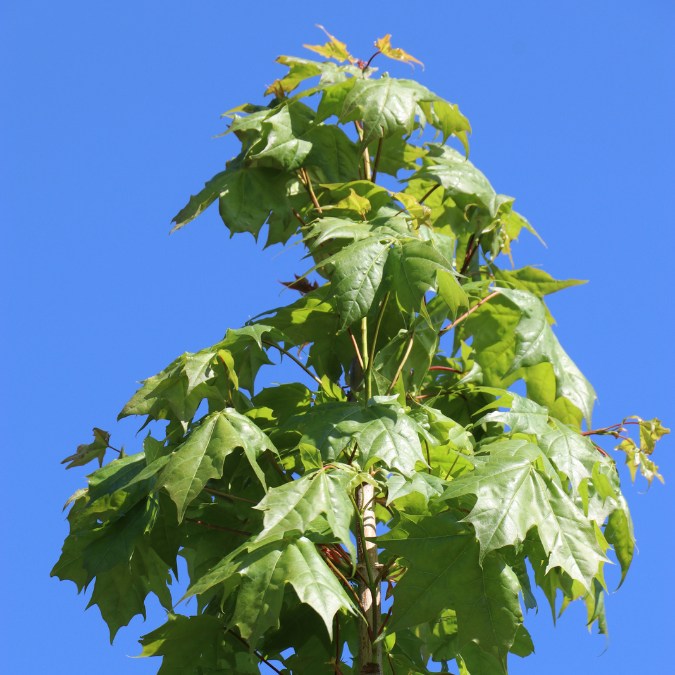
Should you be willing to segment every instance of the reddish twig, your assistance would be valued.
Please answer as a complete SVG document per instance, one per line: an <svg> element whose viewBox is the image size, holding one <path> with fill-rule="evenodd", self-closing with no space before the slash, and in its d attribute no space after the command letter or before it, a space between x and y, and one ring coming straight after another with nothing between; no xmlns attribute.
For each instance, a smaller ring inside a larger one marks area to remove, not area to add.
<svg viewBox="0 0 675 675"><path fill-rule="evenodd" d="M439 336L444 334L456 327L456 326L467 318L484 304L496 296L499 295L499 291L494 291L483 298L472 307L466 312L459 317L453 322L449 325L439 331Z"/></svg>

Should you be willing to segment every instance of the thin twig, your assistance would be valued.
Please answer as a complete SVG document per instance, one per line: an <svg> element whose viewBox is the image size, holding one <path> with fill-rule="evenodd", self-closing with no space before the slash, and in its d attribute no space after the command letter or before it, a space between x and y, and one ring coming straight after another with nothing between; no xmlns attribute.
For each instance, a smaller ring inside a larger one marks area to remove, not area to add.
<svg viewBox="0 0 675 675"><path fill-rule="evenodd" d="M310 371L306 365L287 350L272 342L262 340L263 344L276 348L281 353L287 356L303 369L319 386L322 386L322 382L315 374Z"/></svg>
<svg viewBox="0 0 675 675"><path fill-rule="evenodd" d="M363 73L364 72L369 68L371 63L376 56L382 53L379 49L378 51L375 52L363 66L361 69Z"/></svg>
<svg viewBox="0 0 675 675"><path fill-rule="evenodd" d="M360 599L358 595L347 579L329 558L323 557L324 561L338 578L353 597L356 603L357 608L366 620L368 616L364 613L360 603Z"/></svg>
<svg viewBox="0 0 675 675"><path fill-rule="evenodd" d="M421 206L425 200L437 189L442 186L440 184L436 184L426 192L418 202ZM395 215L399 215L407 210L405 206L398 210ZM400 198L398 201L401 202Z"/></svg>
<svg viewBox="0 0 675 675"><path fill-rule="evenodd" d="M382 149L383 141L383 137L380 137L377 147L376 153L373 164L372 170L372 174L371 179L374 184L376 181Z"/></svg>
<svg viewBox="0 0 675 675"><path fill-rule="evenodd" d="M339 665L340 663L340 633L339 614L336 613L334 620L334 630L336 647L335 650L335 656L334 671L336 675L343 675Z"/></svg>
<svg viewBox="0 0 675 675"><path fill-rule="evenodd" d="M471 260L477 249L479 244L480 238L475 235L471 235L468 244L467 250L460 272L463 275L469 267Z"/></svg>
<svg viewBox="0 0 675 675"><path fill-rule="evenodd" d="M257 658L271 669L276 673L282 675L282 671L277 668L256 649L253 650L253 652ZM228 634L229 633L244 645L249 650L251 650L250 644L243 638L231 629L227 629Z"/></svg>
<svg viewBox="0 0 675 675"><path fill-rule="evenodd" d="M414 338L414 331L410 336L407 347L393 379L387 391L387 395L391 394L398 379L409 356L413 346Z"/></svg>
<svg viewBox="0 0 675 675"><path fill-rule="evenodd" d="M365 369L364 361L357 343L356 339L351 330L351 328L348 328L348 333L351 341L354 348L357 360L362 370L366 370Z"/></svg>
<svg viewBox="0 0 675 675"><path fill-rule="evenodd" d="M380 306L371 345L370 352L368 359L368 366L364 375L367 385L367 389L372 389L371 381L375 352L385 308L391 292L387 291Z"/></svg>
<svg viewBox="0 0 675 675"><path fill-rule="evenodd" d="M435 366L430 366L428 370L431 371L439 371L455 373L461 374L463 371L459 369L446 366L443 366L437 365Z"/></svg>
<svg viewBox="0 0 675 675"><path fill-rule="evenodd" d="M206 492L215 496L234 501L239 501L255 505L259 502L242 497L223 492L213 488L205 487L202 489Z"/></svg>
<svg viewBox="0 0 675 675"><path fill-rule="evenodd" d="M209 529L236 534L243 536L249 537L253 534L252 532L244 531L208 523L199 519L185 518L185 520Z"/></svg>
<svg viewBox="0 0 675 675"><path fill-rule="evenodd" d="M460 323L473 313L484 304L493 298L499 295L499 291L494 291L482 299L478 302L466 312L459 317L452 323L439 331L439 336L443 335L454 328Z"/></svg>
<svg viewBox="0 0 675 675"><path fill-rule="evenodd" d="M441 187L441 183L437 183L428 190L422 197L419 201L420 204L424 204L422 203L436 190L440 187Z"/></svg>
<svg viewBox="0 0 675 675"><path fill-rule="evenodd" d="M364 363L364 378L370 367L368 344L368 328L367 317L363 317L361 321L362 354ZM369 379L365 379L366 393L364 404L367 405L367 403L370 399L372 395L371 382Z"/></svg>
<svg viewBox="0 0 675 675"><path fill-rule="evenodd" d="M300 213L295 209L293 209L292 212L295 218L300 222L303 227L307 227L307 223L306 222L302 217Z"/></svg>
<svg viewBox="0 0 675 675"><path fill-rule="evenodd" d="M363 162L364 178L369 181L372 181L372 176L369 151L366 143L362 154L363 158ZM364 141L364 132L363 127L359 121L355 121L354 123L360 143Z"/></svg>
<svg viewBox="0 0 675 675"><path fill-rule="evenodd" d="M306 169L303 167L299 169L301 181L305 187L316 210L321 214L323 211L314 192L310 177Z"/></svg>
<svg viewBox="0 0 675 675"><path fill-rule="evenodd" d="M271 452L267 453L270 463L275 470L281 477L285 482L292 482L293 479L288 476L283 469L279 464L274 456Z"/></svg>

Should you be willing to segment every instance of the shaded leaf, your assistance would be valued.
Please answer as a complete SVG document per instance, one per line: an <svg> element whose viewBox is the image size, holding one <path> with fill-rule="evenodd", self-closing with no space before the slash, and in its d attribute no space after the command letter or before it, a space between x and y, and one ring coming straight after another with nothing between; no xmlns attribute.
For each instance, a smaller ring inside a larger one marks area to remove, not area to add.
<svg viewBox="0 0 675 675"><path fill-rule="evenodd" d="M456 610L459 650L466 644L475 641L483 651L495 654L500 660L505 658L513 642L522 618L518 597L519 586L516 574L495 555L487 556L480 564L478 544L470 531L449 513L432 516L406 516L388 533L378 539L387 552L403 557L408 571L394 589L394 611L388 630L394 632L425 622L449 608Z"/></svg>
<svg viewBox="0 0 675 675"><path fill-rule="evenodd" d="M616 556L621 568L621 578L619 586L621 586L625 578L633 559L635 547L635 541L632 520L624 497L619 497L619 508L613 510L609 517L604 533L606 540L613 546Z"/></svg>
<svg viewBox="0 0 675 675"><path fill-rule="evenodd" d="M201 675L205 673L230 672L245 675L259 674L258 659L234 636L227 633L221 620L210 615L186 616L169 614L167 622L153 631L143 636L140 641L143 648L140 657L161 656L163 661L157 675Z"/></svg>
<svg viewBox="0 0 675 675"><path fill-rule="evenodd" d="M62 464L67 464L66 469L72 468L85 465L94 459L98 460L99 466L101 466L106 452L109 446L110 434L104 430L94 427L93 431L94 437L94 441L89 444L82 444L78 446L75 453L62 460Z"/></svg>
<svg viewBox="0 0 675 675"><path fill-rule="evenodd" d="M563 349L548 324L542 302L526 291L503 289L499 292L510 300L521 311L521 318L516 328L516 332L518 339L515 357L510 369L511 373L522 367L533 366L546 361L551 363L556 377L557 393L571 401L583 414L587 421L590 419L595 398L595 391Z"/></svg>
<svg viewBox="0 0 675 675"><path fill-rule="evenodd" d="M221 478L225 458L237 448L243 449L254 471L263 485L265 484L264 476L257 464L256 457L268 449L273 450L273 445L260 429L248 419L233 409L228 408L211 414L204 418L181 445L175 450L158 479L158 484L166 488L178 509L179 520L182 520L188 506L199 494L210 479Z"/></svg>
<svg viewBox="0 0 675 675"><path fill-rule="evenodd" d="M337 579L320 556L314 544L302 536L294 541L287 542L281 549L277 543L226 558L188 589L188 595L200 594L223 582L227 582L227 593L236 593L236 600L230 624L237 626L242 636L253 644L269 629L277 626L283 600L285 585L291 584L300 601L307 604L320 615L331 638L334 614L341 609L353 612L351 601Z"/></svg>

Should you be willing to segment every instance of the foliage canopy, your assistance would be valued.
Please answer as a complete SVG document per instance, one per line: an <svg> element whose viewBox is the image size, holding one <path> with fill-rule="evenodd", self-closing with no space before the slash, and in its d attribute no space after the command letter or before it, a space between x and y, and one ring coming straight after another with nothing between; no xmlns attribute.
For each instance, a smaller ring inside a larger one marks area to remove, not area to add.
<svg viewBox="0 0 675 675"><path fill-rule="evenodd" d="M288 72L269 87L267 105L245 104L226 113L242 149L174 218L177 231L216 201L229 232L266 233L267 245L302 242L311 261L304 275L285 285L301 294L295 301L261 315L202 351L184 354L142 384L119 416L140 416L148 430L142 451L103 463L111 435L95 427L93 441L65 460L70 468L98 460L100 466L69 502L70 532L53 574L84 589L94 582L90 604L98 605L112 637L136 615L145 615L145 598L153 592L169 613L166 623L142 638L143 656L163 656L160 673L258 673L261 662L280 673L426 673L430 660L476 675L506 674L508 655L528 656L534 647L523 621L523 608L534 608L533 583L541 588L555 614L576 599L586 603L589 621L605 631L603 570L611 547L625 577L635 550L631 520L613 460L590 438L603 435L619 439L633 478L639 470L649 482L660 477L651 457L655 443L667 430L656 420L633 418L599 430L590 426L595 392L557 340L544 296L582 282L556 279L536 267L512 268L511 247L523 230L535 232L508 196L499 194L467 158L470 124L457 107L412 80L394 78L351 56L344 44L329 34L327 43L308 47L326 61L280 56ZM257 387L257 372L275 358L289 359L297 369L297 382ZM178 614L170 590L179 555L186 561L193 614ZM385 37L376 42L377 55L412 64L419 62Z"/></svg>

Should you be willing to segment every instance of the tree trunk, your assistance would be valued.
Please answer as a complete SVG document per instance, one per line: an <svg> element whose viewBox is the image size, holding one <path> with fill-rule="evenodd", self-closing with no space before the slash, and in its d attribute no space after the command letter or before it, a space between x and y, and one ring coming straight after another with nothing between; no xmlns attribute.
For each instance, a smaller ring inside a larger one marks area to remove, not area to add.
<svg viewBox="0 0 675 675"><path fill-rule="evenodd" d="M361 622L359 632L359 653L358 657L359 671L361 675L371 674L382 675L382 650L381 643L373 644L378 634L381 611L381 602L378 555L376 542L367 540L376 536L376 521L374 509L374 486L368 483L364 483L357 489L357 501L363 524L362 534L359 532L358 553L358 570L360 574L359 587L359 597L361 606L368 619L368 624Z"/></svg>

